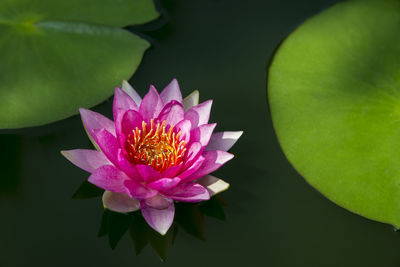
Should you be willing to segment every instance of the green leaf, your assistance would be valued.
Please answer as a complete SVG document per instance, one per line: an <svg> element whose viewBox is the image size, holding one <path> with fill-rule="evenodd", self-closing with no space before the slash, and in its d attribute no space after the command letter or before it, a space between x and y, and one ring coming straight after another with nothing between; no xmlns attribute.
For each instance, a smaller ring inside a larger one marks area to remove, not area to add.
<svg viewBox="0 0 400 267"><path fill-rule="evenodd" d="M400 1L392 0L365 0L363 1L348 1L338 4L307 21L288 37L277 52L272 62L269 73L269 101L273 122L278 138L287 157L302 176L313 186L330 199L341 206L366 217L400 227L400 73Z"/></svg>
<svg viewBox="0 0 400 267"><path fill-rule="evenodd" d="M1 0L0 7L0 128L15 128L39 125L62 119L77 113L79 107L91 107L111 96L115 87L134 73L140 62L144 52L150 46L146 41L119 27L146 22L158 17L152 0L68 0Z"/></svg>
<svg viewBox="0 0 400 267"><path fill-rule="evenodd" d="M136 256L137 255L145 248L148 243L148 238L147 236L148 228L147 224L141 214L139 210L132 215L133 219L132 223L130 227L130 235L135 247Z"/></svg>
<svg viewBox="0 0 400 267"><path fill-rule="evenodd" d="M108 226L109 214L112 212L106 209L105 209L102 216L101 220L100 229L99 227L98 237L100 237L104 236L108 234Z"/></svg>
<svg viewBox="0 0 400 267"><path fill-rule="evenodd" d="M208 216L211 217L224 221L226 220L226 218L223 207L222 206L222 201L223 201L220 197L216 196L215 196L210 199L210 200L203 202L199 205L199 211Z"/></svg>
<svg viewBox="0 0 400 267"><path fill-rule="evenodd" d="M125 214L109 211L108 218L108 233L110 248L115 249L120 240L129 228L131 224L132 220L132 216L128 214Z"/></svg>
<svg viewBox="0 0 400 267"><path fill-rule="evenodd" d="M142 215L140 211L135 211L137 212L131 213L133 219L130 228L130 235L135 247L136 255L142 252L149 242L153 249L157 254L163 262L166 261L168 250L169 244L173 242L173 237L175 226L173 224L165 235L161 235L150 227L146 222Z"/></svg>
<svg viewBox="0 0 400 267"><path fill-rule="evenodd" d="M163 262L165 262L167 257L169 244L172 243L173 234L171 228L168 231L165 235L162 235L157 232L149 227L148 228L147 235L151 246Z"/></svg>
<svg viewBox="0 0 400 267"><path fill-rule="evenodd" d="M175 222L172 226L171 233L172 231L171 244L174 245L179 232L179 228L177 224Z"/></svg>
<svg viewBox="0 0 400 267"><path fill-rule="evenodd" d="M178 224L184 230L189 234L201 240L205 241L205 222L204 215L199 210L198 204L184 203L175 203L175 220Z"/></svg>
<svg viewBox="0 0 400 267"><path fill-rule="evenodd" d="M73 195L72 198L75 199L85 199L97 197L102 196L104 192L104 190L92 184L87 181L84 181Z"/></svg>

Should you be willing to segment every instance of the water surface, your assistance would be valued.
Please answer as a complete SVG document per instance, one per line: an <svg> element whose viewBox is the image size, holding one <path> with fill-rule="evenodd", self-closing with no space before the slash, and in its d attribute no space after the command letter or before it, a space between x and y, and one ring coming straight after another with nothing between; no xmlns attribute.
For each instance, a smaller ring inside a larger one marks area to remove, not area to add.
<svg viewBox="0 0 400 267"><path fill-rule="evenodd" d="M7 131L0 137L1 159L0 205L2 213L0 224L0 266L186 266L400 266L400 237L391 226L371 221L349 212L332 203L307 184L284 157L273 130L266 100L266 67L277 45L304 20L336 2L332 0L309 0L239 1L225 0L181 1L165 0L158 3L163 17L147 26L128 28L148 38L153 46L146 54L142 64L130 82L143 95L151 83L160 89L173 78L177 78L185 95L196 89L200 90L200 100L214 99L211 120L218 123L217 130L245 130L244 135L231 151L237 157L214 174L231 183L231 188L222 194L227 204L225 211L227 218L225 222L210 218L206 219L206 241L201 241L180 230L166 263L161 263L158 257L149 246L137 257L128 234L123 238L115 250L111 250L106 239L97 237L103 209L99 199L72 200L71 196L88 174L72 165L59 154L61 149L91 148L78 116L47 126L17 131ZM111 117L112 101L109 100L93 109Z"/></svg>

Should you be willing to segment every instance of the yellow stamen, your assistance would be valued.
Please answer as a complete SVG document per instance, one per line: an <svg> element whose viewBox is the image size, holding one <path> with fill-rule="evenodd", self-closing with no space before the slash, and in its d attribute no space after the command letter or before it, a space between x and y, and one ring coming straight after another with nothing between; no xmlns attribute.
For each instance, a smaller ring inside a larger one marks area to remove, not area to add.
<svg viewBox="0 0 400 267"><path fill-rule="evenodd" d="M129 157L130 162L134 164L143 164L151 166L160 173L170 167L178 165L182 163L183 157L186 150L186 141L180 140L182 133L181 131L178 132L174 131L174 125L170 125L168 131L166 131L166 121L155 123L153 119L152 119L149 126L146 122L142 121L142 129L136 128L132 130L132 134L129 134L126 140L125 148Z"/></svg>

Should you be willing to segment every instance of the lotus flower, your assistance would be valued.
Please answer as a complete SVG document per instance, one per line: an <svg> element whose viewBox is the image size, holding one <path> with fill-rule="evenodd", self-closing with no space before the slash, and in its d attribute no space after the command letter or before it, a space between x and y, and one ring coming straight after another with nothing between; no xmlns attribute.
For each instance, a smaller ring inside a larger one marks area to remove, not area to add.
<svg viewBox="0 0 400 267"><path fill-rule="evenodd" d="M80 113L87 132L97 150L76 149L61 152L67 159L80 168L90 173L89 182L105 190L103 197L104 206L113 211L125 213L140 209L147 223L162 235L166 233L173 222L174 214L174 201L189 202L198 202L207 200L213 195L228 188L229 184L209 174L233 158L232 154L227 152L243 132L221 132L213 133L216 123L208 123L212 100L198 104L199 94L196 90L183 100L178 83L175 79L159 94L152 85L143 100L125 80L121 89L116 86L113 107L114 122L98 113L81 108Z"/></svg>

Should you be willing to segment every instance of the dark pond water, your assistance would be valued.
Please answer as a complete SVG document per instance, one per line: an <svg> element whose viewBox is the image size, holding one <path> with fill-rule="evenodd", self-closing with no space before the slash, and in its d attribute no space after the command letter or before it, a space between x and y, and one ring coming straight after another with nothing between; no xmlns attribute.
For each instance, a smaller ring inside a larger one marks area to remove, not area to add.
<svg viewBox="0 0 400 267"><path fill-rule="evenodd" d="M206 241L202 241L180 230L173 246L169 248L167 261L163 264L151 247L147 246L137 257L129 235L125 235L114 251L110 249L107 239L97 237L103 210L100 199L74 200L70 197L89 175L71 164L60 155L59 150L90 147L78 116L47 126L15 132L8 131L0 136L1 158L0 205L1 209L0 232L0 266L224 266L400 266L400 236L391 226L371 221L349 212L332 203L308 185L286 160L275 137L266 101L266 66L277 45L304 20L336 2L332 0L303 0L238 1L226 0L181 1L165 0L158 4L164 16L153 24L129 29L145 34L153 45L146 55L140 68L130 81L142 95L151 83L160 89L176 76L185 95L199 88L201 100L214 99L212 120L218 123L217 130L244 130L245 134L232 150L237 157L215 174L231 183L231 188L222 194L227 205L224 209L226 221L206 217ZM112 104L110 100L93 109L104 114L111 115Z"/></svg>

